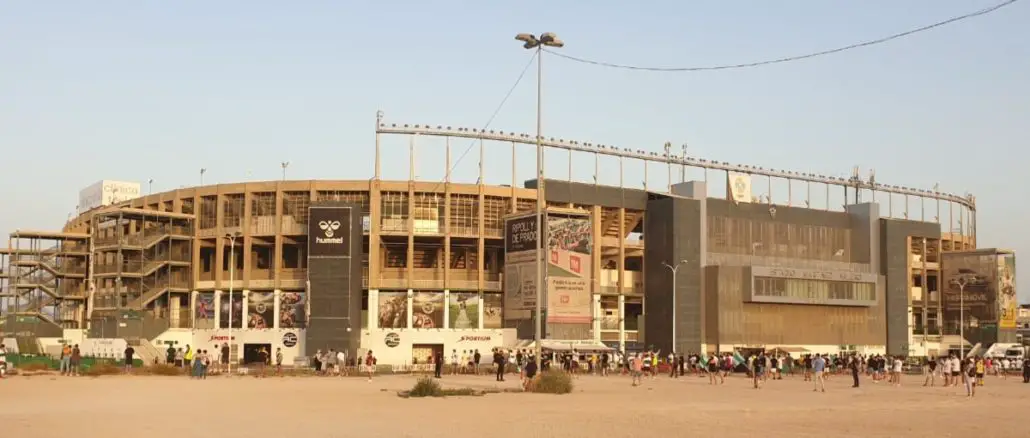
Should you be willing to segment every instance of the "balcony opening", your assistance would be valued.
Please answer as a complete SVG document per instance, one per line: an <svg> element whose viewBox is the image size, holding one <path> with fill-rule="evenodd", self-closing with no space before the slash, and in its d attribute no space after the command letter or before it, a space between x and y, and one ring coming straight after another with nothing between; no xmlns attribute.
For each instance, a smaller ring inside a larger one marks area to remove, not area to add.
<svg viewBox="0 0 1030 438"><path fill-rule="evenodd" d="M282 265L283 269L306 269L306 251L303 245L295 243L288 244L284 242L282 246Z"/></svg>
<svg viewBox="0 0 1030 438"><path fill-rule="evenodd" d="M387 232L398 233L407 231L407 222L409 213L408 194L403 192L384 192L381 196L381 232Z"/></svg>

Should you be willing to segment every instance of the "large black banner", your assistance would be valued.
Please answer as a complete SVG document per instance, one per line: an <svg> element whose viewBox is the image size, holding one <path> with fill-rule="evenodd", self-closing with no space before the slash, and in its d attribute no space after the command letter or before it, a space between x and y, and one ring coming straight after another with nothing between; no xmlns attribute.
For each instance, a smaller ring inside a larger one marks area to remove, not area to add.
<svg viewBox="0 0 1030 438"><path fill-rule="evenodd" d="M347 257L351 255L352 207L324 206L310 206L309 211L308 244L310 257Z"/></svg>
<svg viewBox="0 0 1030 438"><path fill-rule="evenodd" d="M537 219L537 215L531 214L526 216L509 218L505 223L506 230L505 235L505 248L506 252L517 252L534 250L538 249L536 223Z"/></svg>

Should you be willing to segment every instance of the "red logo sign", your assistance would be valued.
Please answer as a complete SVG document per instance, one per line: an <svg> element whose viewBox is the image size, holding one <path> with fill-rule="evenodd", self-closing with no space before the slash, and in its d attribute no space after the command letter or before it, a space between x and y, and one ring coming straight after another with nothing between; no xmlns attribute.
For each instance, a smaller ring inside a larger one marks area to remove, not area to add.
<svg viewBox="0 0 1030 438"><path fill-rule="evenodd" d="M491 336L462 336L457 342L487 342L491 341Z"/></svg>
<svg viewBox="0 0 1030 438"><path fill-rule="evenodd" d="M215 335L217 336L211 336L208 342L213 341L229 341L231 337L227 336L219 336ZM231 340L235 340L235 336L233 336Z"/></svg>
<svg viewBox="0 0 1030 438"><path fill-rule="evenodd" d="M561 295L560 298L560 303L563 304L569 304L571 300L569 296L570 295Z"/></svg>
<svg viewBox="0 0 1030 438"><path fill-rule="evenodd" d="M570 269L577 274L581 274L581 261L580 257L574 255L570 255Z"/></svg>
<svg viewBox="0 0 1030 438"><path fill-rule="evenodd" d="M558 264L559 260L559 253L556 251L551 251L550 259L552 264Z"/></svg>

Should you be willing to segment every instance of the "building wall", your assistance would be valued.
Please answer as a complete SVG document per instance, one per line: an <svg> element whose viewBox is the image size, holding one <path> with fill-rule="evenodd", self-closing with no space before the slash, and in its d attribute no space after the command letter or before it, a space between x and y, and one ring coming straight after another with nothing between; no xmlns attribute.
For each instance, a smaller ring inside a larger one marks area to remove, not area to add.
<svg viewBox="0 0 1030 438"><path fill-rule="evenodd" d="M909 260L910 256L909 237L940 238L940 229L938 224L905 220L887 219L879 219L882 243L880 250L881 271L885 277L886 310L888 317L886 322L887 332L887 354L908 355L910 350L909 341L910 328L908 313L911 305Z"/></svg>
<svg viewBox="0 0 1030 438"><path fill-rule="evenodd" d="M644 232L648 242L644 252L645 304L645 331L647 344L662 351L691 352L703 352L702 340L703 326L702 273L701 269L702 201L675 197L657 197L648 201ZM673 285L671 269L665 265L674 266L679 265L676 271L676 281ZM673 336L673 320L675 316L675 346Z"/></svg>
<svg viewBox="0 0 1030 438"><path fill-rule="evenodd" d="M855 307L795 304L754 303L746 301L751 285L750 268L743 266L712 266L707 269L708 283L706 299L718 304L715 314L716 323L709 326L717 328L717 335L708 341L719 346L724 352L728 346L800 346L807 345L830 346L850 345L875 347L884 345L886 337L884 297L880 293L873 307Z"/></svg>

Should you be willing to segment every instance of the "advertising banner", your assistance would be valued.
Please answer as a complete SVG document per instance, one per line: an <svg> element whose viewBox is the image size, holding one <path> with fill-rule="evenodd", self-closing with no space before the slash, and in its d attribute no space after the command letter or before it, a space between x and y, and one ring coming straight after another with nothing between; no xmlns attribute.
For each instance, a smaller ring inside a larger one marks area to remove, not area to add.
<svg viewBox="0 0 1030 438"><path fill-rule="evenodd" d="M379 304L378 315L380 328L407 328L407 292L379 292Z"/></svg>
<svg viewBox="0 0 1030 438"><path fill-rule="evenodd" d="M274 292L250 292L248 296L248 327L258 329L269 329L274 328Z"/></svg>
<svg viewBox="0 0 1030 438"><path fill-rule="evenodd" d="M526 215L512 216L505 219L505 245L504 292L504 310L525 310L534 308L536 304L536 288L537 276L536 263L539 252L538 247L535 213ZM506 315L514 312L505 312Z"/></svg>
<svg viewBox="0 0 1030 438"><path fill-rule="evenodd" d="M350 257L350 242L352 229L351 222L352 207L311 206L309 209L308 238L309 257Z"/></svg>
<svg viewBox="0 0 1030 438"><path fill-rule="evenodd" d="M492 293L484 293L482 298L483 312L483 329L499 329L503 327L502 317L503 313L504 302L502 294Z"/></svg>
<svg viewBox="0 0 1030 438"><path fill-rule="evenodd" d="M233 292L230 298L230 293L223 292L221 296L220 307L220 317L219 324L220 328L230 328L230 308L232 309L231 322L233 328L243 328L243 291Z"/></svg>
<svg viewBox="0 0 1030 438"><path fill-rule="evenodd" d="M194 318L198 320L213 320L215 316L214 293L212 292L201 292L196 294L195 309L195 313Z"/></svg>
<svg viewBox="0 0 1030 438"><path fill-rule="evenodd" d="M1015 254L1002 254L998 256L998 278L999 324L999 328L1008 329L1013 329L1017 327L1018 307L1018 301L1015 280Z"/></svg>
<svg viewBox="0 0 1030 438"><path fill-rule="evenodd" d="M971 323L979 324L997 321L999 316L998 291L998 263L996 254L964 253L942 253L942 268L944 276L943 305L945 312L958 314L959 310L964 308L965 318Z"/></svg>
<svg viewBox="0 0 1030 438"><path fill-rule="evenodd" d="M443 328L444 298L444 294L440 292L419 292L414 294L412 316L412 324L413 328L429 329L432 328Z"/></svg>
<svg viewBox="0 0 1030 438"><path fill-rule="evenodd" d="M449 328L456 329L478 329L479 325L479 313L480 301L477 293L459 293L451 292L449 296Z"/></svg>
<svg viewBox="0 0 1030 438"><path fill-rule="evenodd" d="M279 314L280 328L305 328L306 304L306 298L304 293L294 292L282 292L280 295L280 305Z"/></svg>
<svg viewBox="0 0 1030 438"><path fill-rule="evenodd" d="M547 321L553 323L578 324L590 324L592 320L591 292L592 276L592 255L593 247L591 222L589 216L572 215L568 216L549 213L547 219L547 286Z"/></svg>

